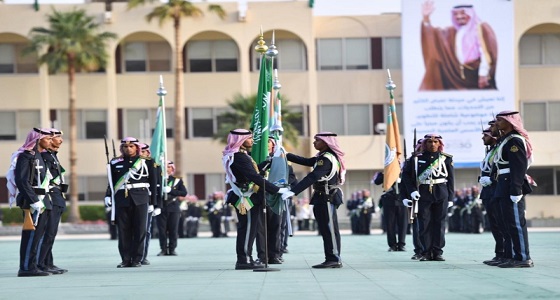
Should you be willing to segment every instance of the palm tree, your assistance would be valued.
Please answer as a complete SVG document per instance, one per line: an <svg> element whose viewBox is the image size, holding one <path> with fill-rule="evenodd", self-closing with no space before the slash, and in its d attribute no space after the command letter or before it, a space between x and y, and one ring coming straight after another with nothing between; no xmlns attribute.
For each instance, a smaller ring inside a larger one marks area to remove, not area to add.
<svg viewBox="0 0 560 300"><path fill-rule="evenodd" d="M85 10L75 10L67 12L61 12L54 10L48 17L49 28L37 27L32 28L30 34L31 44L24 50L24 54L47 52L39 56L38 65L46 64L50 74L61 72L66 72L68 76L69 110L69 117L70 133L68 138L70 147L70 195L71 203L68 221L73 223L81 221L78 205L78 187L76 167L77 161L76 143L77 139L76 113L76 94L75 73L81 71L95 71L106 66L108 56L106 50L106 42L117 37L114 33L107 32L97 33L100 25L94 22L95 17L87 16Z"/></svg>
<svg viewBox="0 0 560 300"><path fill-rule="evenodd" d="M181 32L181 19L184 17L200 17L204 15L202 10L188 1L180 0L170 0L165 4L154 8L145 18L149 22L155 18L159 20L160 26L167 21L173 21L174 33L175 79L175 107L174 142L174 159L177 174L182 174L182 153L181 149L183 138L184 114L183 83L183 59L180 40ZM208 8L209 11L217 14L222 20L226 14L220 5L209 5ZM127 3L129 9L148 2L154 2L154 0L131 0Z"/></svg>
<svg viewBox="0 0 560 300"><path fill-rule="evenodd" d="M219 115L220 125L217 132L213 138L225 144L227 140L227 136L230 130L237 128L243 128L248 129L250 126L253 113L257 97L256 93L247 97L237 93L232 100L227 101L230 110ZM299 140L298 141L299 132L291 122L301 119L302 114L289 111L286 107L288 100L284 96L282 99L282 109L281 113L283 122L282 126L284 130L282 135L284 139L289 144L283 146L297 148Z"/></svg>

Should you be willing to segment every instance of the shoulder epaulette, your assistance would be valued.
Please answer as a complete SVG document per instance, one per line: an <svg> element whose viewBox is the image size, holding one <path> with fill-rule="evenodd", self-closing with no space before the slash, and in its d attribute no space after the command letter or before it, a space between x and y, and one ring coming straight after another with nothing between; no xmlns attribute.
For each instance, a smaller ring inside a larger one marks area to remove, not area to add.
<svg viewBox="0 0 560 300"><path fill-rule="evenodd" d="M113 158L110 162L112 164L114 164L118 162L123 161L123 158L121 157L115 157L117 158Z"/></svg>
<svg viewBox="0 0 560 300"><path fill-rule="evenodd" d="M141 159L150 160L152 160L152 157L146 156L140 156Z"/></svg>
<svg viewBox="0 0 560 300"><path fill-rule="evenodd" d="M453 156L453 155L443 152L441 154L450 158L454 157Z"/></svg>

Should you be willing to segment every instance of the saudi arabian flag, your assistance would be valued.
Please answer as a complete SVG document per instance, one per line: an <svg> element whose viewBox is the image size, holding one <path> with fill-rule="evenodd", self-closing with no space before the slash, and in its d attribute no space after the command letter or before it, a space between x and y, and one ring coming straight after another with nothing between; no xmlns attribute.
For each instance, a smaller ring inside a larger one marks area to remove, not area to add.
<svg viewBox="0 0 560 300"><path fill-rule="evenodd" d="M253 135L254 143L250 154L257 164L265 160L268 155L269 120L270 93L272 86L272 82L271 61L264 55L261 56L261 64L257 96L250 129L253 131Z"/></svg>

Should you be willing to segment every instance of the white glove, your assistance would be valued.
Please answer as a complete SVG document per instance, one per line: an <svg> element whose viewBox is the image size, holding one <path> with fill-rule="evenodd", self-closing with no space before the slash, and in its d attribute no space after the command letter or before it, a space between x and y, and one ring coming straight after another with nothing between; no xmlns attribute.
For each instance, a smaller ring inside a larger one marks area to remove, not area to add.
<svg viewBox="0 0 560 300"><path fill-rule="evenodd" d="M108 197L108 196L104 198L106 208L107 207L113 206L112 205L112 201L111 197Z"/></svg>
<svg viewBox="0 0 560 300"><path fill-rule="evenodd" d="M448 201L448 208L452 207L453 205L454 207L454 202L452 201Z"/></svg>
<svg viewBox="0 0 560 300"><path fill-rule="evenodd" d="M148 208L148 213L150 213L154 212L154 206L153 205L149 205Z"/></svg>
<svg viewBox="0 0 560 300"><path fill-rule="evenodd" d="M410 193L411 199L416 201L420 199L420 195L418 191L415 191L411 193L411 195Z"/></svg>
<svg viewBox="0 0 560 300"><path fill-rule="evenodd" d="M30 207L34 210L32 211L37 211L41 212L41 211L45 206L43 202L41 201L37 201L37 202L30 204Z"/></svg>
<svg viewBox="0 0 560 300"><path fill-rule="evenodd" d="M412 207L412 200L407 199L403 199L402 202L405 207Z"/></svg>
<svg viewBox="0 0 560 300"><path fill-rule="evenodd" d="M401 177L398 177L396 182L399 183L401 183L402 180Z"/></svg>
<svg viewBox="0 0 560 300"><path fill-rule="evenodd" d="M510 195L510 198L513 203L517 203L522 199L523 195L519 195L515 196L514 195Z"/></svg>
<svg viewBox="0 0 560 300"><path fill-rule="evenodd" d="M290 191L290 189L288 188L280 188L278 192L278 193L283 194Z"/></svg>
<svg viewBox="0 0 560 300"><path fill-rule="evenodd" d="M164 194L165 193L169 193L171 191L171 187L167 186L164 186L163 189Z"/></svg>
<svg viewBox="0 0 560 300"><path fill-rule="evenodd" d="M288 191L284 193L282 193L282 200L285 200L295 195L293 192L289 191Z"/></svg>
<svg viewBox="0 0 560 300"><path fill-rule="evenodd" d="M157 216L161 214L161 209L159 208L155 208L153 211L152 216Z"/></svg>
<svg viewBox="0 0 560 300"><path fill-rule="evenodd" d="M491 179L489 178L491 177L486 176L482 176L481 178L480 176L479 182L483 187L490 186L492 183Z"/></svg>

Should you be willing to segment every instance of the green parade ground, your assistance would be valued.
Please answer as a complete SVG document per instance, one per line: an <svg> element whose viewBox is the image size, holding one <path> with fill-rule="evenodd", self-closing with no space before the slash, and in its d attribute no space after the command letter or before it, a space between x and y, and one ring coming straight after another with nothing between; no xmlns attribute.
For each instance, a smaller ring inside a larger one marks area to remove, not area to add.
<svg viewBox="0 0 560 300"><path fill-rule="evenodd" d="M211 238L204 234L196 239L179 239L178 256L155 256L159 251L158 239L152 239L149 257L151 265L138 268L116 269L120 260L115 239L110 241L107 234L61 234L54 247L55 265L70 270L66 274L43 277L17 277L19 254L19 236L0 236L0 280L2 288L0 299L251 299L404 299L510 299L560 299L560 228L530 228L529 238L531 255L536 267L525 269L504 269L484 265L482 261L493 257L493 241L490 233L476 234L447 234L447 244L444 250L445 262L422 262L410 260L412 253L411 236L407 236L407 252L387 252L386 236L378 232L371 235L352 235L343 230L342 241L343 269L312 269L311 266L323 261L322 239L313 232L297 232L289 241L289 253L284 255L285 263L280 265L268 265L280 271L260 272L234 270L235 256L235 237L223 238Z"/></svg>

